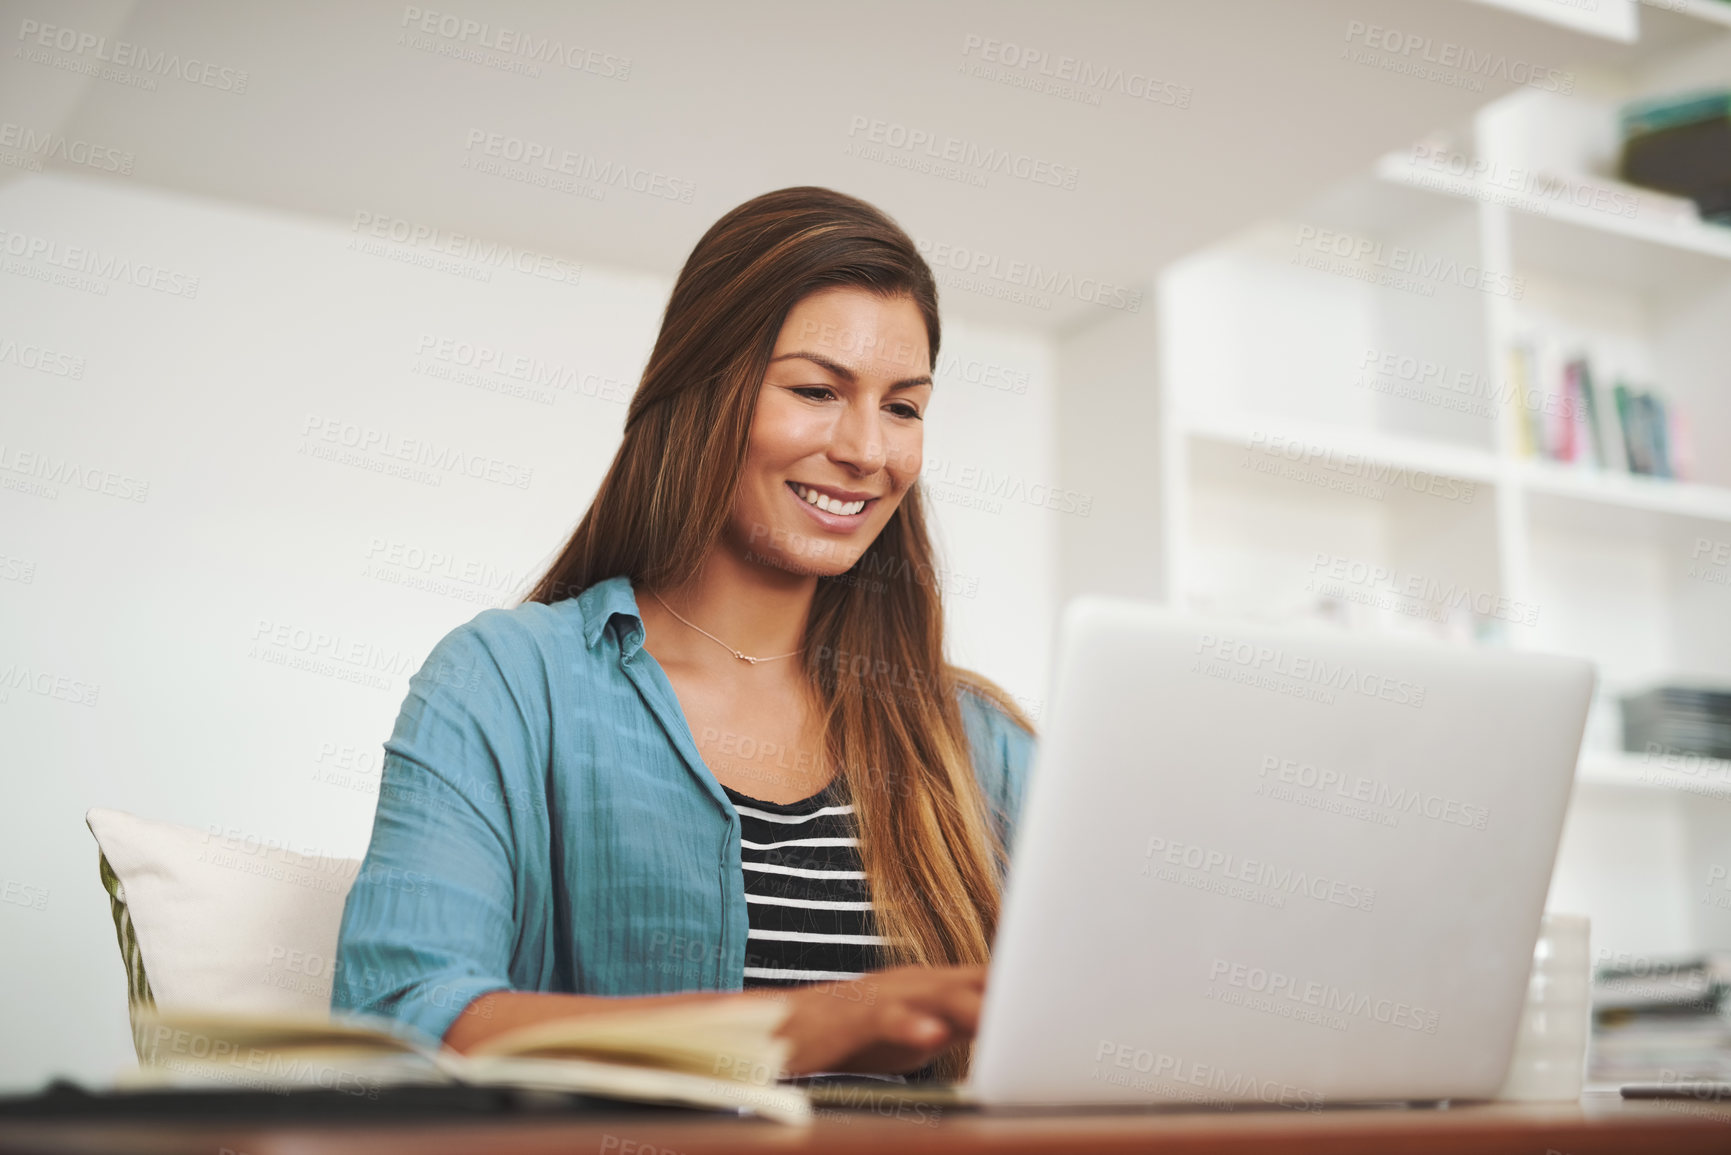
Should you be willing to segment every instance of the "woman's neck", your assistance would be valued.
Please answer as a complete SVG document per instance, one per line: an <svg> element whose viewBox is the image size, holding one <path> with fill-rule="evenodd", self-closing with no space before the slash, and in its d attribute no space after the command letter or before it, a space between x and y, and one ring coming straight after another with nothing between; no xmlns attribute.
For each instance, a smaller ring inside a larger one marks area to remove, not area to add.
<svg viewBox="0 0 1731 1155"><path fill-rule="evenodd" d="M721 548L712 550L695 575L679 587L637 589L638 606L658 661L696 661L706 666L741 663L727 655L722 646L678 619L682 617L728 646L752 657L771 657L801 650L816 585L816 576L796 574L740 558Z"/></svg>

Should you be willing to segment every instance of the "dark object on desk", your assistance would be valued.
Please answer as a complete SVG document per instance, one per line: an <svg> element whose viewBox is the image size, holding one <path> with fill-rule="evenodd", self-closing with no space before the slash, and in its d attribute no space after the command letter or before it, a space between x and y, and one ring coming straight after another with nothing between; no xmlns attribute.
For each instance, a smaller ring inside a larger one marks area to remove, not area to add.
<svg viewBox="0 0 1731 1155"><path fill-rule="evenodd" d="M70 1119L85 1121L141 1121L179 1123L214 1120L259 1122L392 1121L515 1116L557 1117L577 1115L688 1115L689 1109L620 1101L564 1092L458 1085L405 1085L377 1087L373 1096L326 1088L295 1088L279 1092L265 1089L168 1089L92 1091L66 1080L56 1080L36 1094L0 1097L0 1123Z"/></svg>
<svg viewBox="0 0 1731 1155"><path fill-rule="evenodd" d="M1625 750L1657 754L1692 754L1715 758L1731 758L1731 690L1665 685L1621 699Z"/></svg>
<svg viewBox="0 0 1731 1155"><path fill-rule="evenodd" d="M1627 1099L1689 1099L1703 1101L1731 1101L1731 1083L1698 1081L1693 1082L1675 1082L1652 1084L1632 1084L1621 1087L1621 1095Z"/></svg>
<svg viewBox="0 0 1731 1155"><path fill-rule="evenodd" d="M1626 104L1620 111L1623 146L1619 169L1621 178L1631 183L1690 198L1696 203L1703 218L1731 224L1731 89L1715 89Z"/></svg>

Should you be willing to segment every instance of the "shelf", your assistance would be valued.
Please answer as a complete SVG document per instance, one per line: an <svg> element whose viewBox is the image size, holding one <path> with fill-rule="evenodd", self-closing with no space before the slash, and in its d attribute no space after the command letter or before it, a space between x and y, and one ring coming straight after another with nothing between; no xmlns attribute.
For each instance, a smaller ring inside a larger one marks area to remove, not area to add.
<svg viewBox="0 0 1731 1155"><path fill-rule="evenodd" d="M1514 192L1464 176L1458 176L1424 167L1399 152L1384 155L1377 163L1376 172L1379 179L1399 186L1424 190L1464 199L1491 201L1533 215L1595 231L1609 233L1731 262L1731 228L1685 219L1671 221L1655 218L1631 217L1578 205L1570 201ZM1640 193L1634 186L1620 186Z"/></svg>
<svg viewBox="0 0 1731 1155"><path fill-rule="evenodd" d="M1307 452L1330 453L1340 456L1354 455L1372 463L1474 481L1495 482L1497 475L1496 459L1490 452L1381 431L1242 413L1210 413L1187 411L1174 415L1180 429L1191 436L1246 449L1258 444L1280 446L1298 444Z"/></svg>
<svg viewBox="0 0 1731 1155"><path fill-rule="evenodd" d="M1658 215L1630 216L1580 205L1562 197L1554 199L1440 171L1399 153L1387 154L1376 164L1377 179L1399 188L1424 190L1444 197L1502 205L1513 211L1516 272L1528 268L1635 288L1646 293L1683 291L1715 277L1731 275L1731 228L1685 219L1666 219ZM1509 170L1512 181L1524 183L1518 170Z"/></svg>
<svg viewBox="0 0 1731 1155"><path fill-rule="evenodd" d="M1649 11L1667 11L1681 14L1731 29L1731 5L1720 0L1660 0L1656 3L1648 0ZM1644 18L1648 12L1642 12Z"/></svg>
<svg viewBox="0 0 1731 1155"><path fill-rule="evenodd" d="M1558 3L1554 0L1478 0L1479 3L1508 10L1533 19L1618 42L1630 43L1638 39L1637 0L1597 0L1592 4L1571 5Z"/></svg>
<svg viewBox="0 0 1731 1155"><path fill-rule="evenodd" d="M1637 753L1608 750L1583 750L1577 767L1576 782L1582 786L1669 792L1714 798L1731 801L1731 763L1713 759L1672 759L1672 765Z"/></svg>
<svg viewBox="0 0 1731 1155"><path fill-rule="evenodd" d="M1517 476L1521 486L1528 491L1601 505L1712 521L1731 522L1731 489L1624 473L1591 471L1534 460L1521 462Z"/></svg>
<svg viewBox="0 0 1731 1155"><path fill-rule="evenodd" d="M1252 413L1181 411L1173 416L1179 430L1187 436L1244 449L1261 446L1271 452L1296 444L1306 454L1361 457L1366 462L1493 484L1507 475L1494 453L1398 434ZM1603 507L1718 522L1731 523L1731 488L1614 472L1603 472L1531 459L1514 462L1513 480L1523 491Z"/></svg>
<svg viewBox="0 0 1731 1155"><path fill-rule="evenodd" d="M1541 21L1623 43L1647 39L1647 28L1638 28L1637 10L1640 24L1653 18L1654 14L1675 14L1726 27L1731 27L1731 5L1718 0L1597 0L1591 3L1566 4L1555 0L1476 0L1482 4L1502 8Z"/></svg>

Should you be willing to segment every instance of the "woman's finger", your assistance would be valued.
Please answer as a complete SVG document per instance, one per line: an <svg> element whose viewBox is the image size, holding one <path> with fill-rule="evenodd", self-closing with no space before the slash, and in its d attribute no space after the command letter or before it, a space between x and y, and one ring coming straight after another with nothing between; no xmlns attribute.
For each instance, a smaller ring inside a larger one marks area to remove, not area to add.
<svg viewBox="0 0 1731 1155"><path fill-rule="evenodd" d="M946 981L929 983L906 992L904 996L909 1004L917 1010L942 1017L956 1030L970 1036L976 1031L983 1003L983 990L969 981Z"/></svg>
<svg viewBox="0 0 1731 1155"><path fill-rule="evenodd" d="M943 1019L904 1005L890 1007L880 1019L878 1026L878 1041L915 1050L937 1052L949 1044L952 1038L952 1027Z"/></svg>

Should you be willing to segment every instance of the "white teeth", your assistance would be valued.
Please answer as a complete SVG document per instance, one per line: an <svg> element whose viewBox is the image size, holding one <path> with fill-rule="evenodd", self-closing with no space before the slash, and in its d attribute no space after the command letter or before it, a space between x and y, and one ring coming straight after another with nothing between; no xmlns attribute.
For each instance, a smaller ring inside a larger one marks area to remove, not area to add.
<svg viewBox="0 0 1731 1155"><path fill-rule="evenodd" d="M866 502L862 500L844 503L830 498L826 495L795 483L794 487L797 494L809 504L830 513L845 516L859 513L865 506Z"/></svg>

